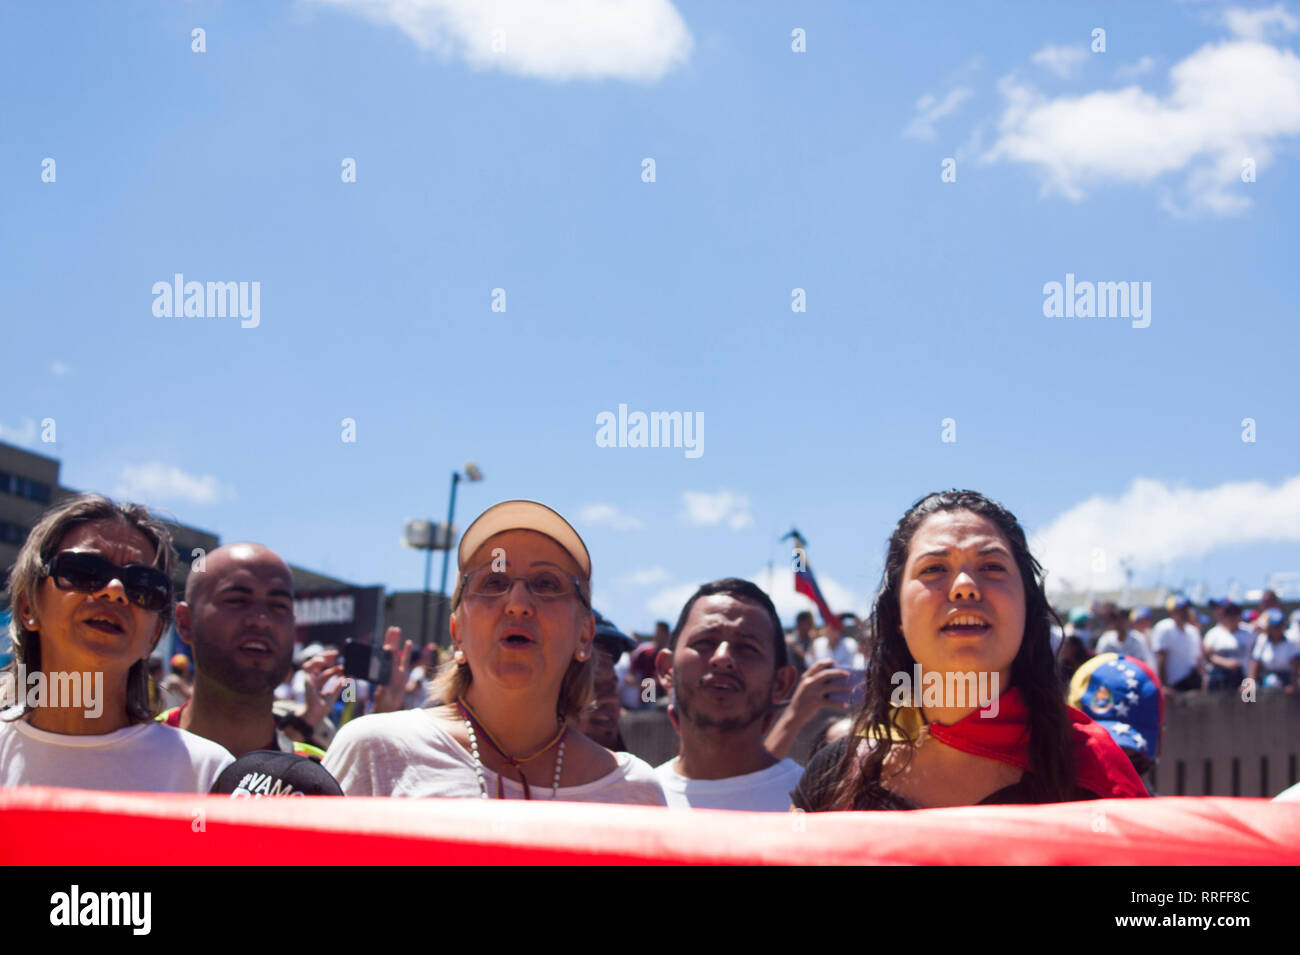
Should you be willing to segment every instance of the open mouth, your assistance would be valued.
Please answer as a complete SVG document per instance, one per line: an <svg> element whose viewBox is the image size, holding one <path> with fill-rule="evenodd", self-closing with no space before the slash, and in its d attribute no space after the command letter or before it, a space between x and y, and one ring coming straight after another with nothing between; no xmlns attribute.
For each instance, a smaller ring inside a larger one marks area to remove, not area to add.
<svg viewBox="0 0 1300 955"><path fill-rule="evenodd" d="M702 689L709 691L734 692L741 692L742 688L737 681L727 678L714 678L702 684Z"/></svg>
<svg viewBox="0 0 1300 955"><path fill-rule="evenodd" d="M108 615L97 615L88 618L84 621L85 625L100 632L116 635L120 635L125 632L124 628L118 620Z"/></svg>
<svg viewBox="0 0 1300 955"><path fill-rule="evenodd" d="M507 646L513 648L524 648L534 644L535 640L526 631L520 630L509 630L504 633L501 638L501 642Z"/></svg>
<svg viewBox="0 0 1300 955"><path fill-rule="evenodd" d="M253 656L268 656L272 655L273 651L269 641L259 638L245 641L239 645L238 649L243 652Z"/></svg>
<svg viewBox="0 0 1300 955"><path fill-rule="evenodd" d="M952 636L979 636L988 632L991 628L991 624L978 615L970 614L959 614L946 623L941 628L941 633Z"/></svg>

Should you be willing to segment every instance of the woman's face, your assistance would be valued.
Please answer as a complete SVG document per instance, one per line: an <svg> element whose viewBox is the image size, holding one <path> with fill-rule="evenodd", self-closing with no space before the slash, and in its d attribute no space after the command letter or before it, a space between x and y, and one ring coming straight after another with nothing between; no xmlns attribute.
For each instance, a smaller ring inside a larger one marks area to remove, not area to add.
<svg viewBox="0 0 1300 955"><path fill-rule="evenodd" d="M36 607L28 607L23 599L18 608L26 622L34 616L40 634L42 668L46 673L57 671L88 671L124 675L138 660L147 659L161 632L160 614L145 610L128 600L121 580L111 580L94 594L60 589L51 577L44 577L38 585ZM141 532L112 520L77 525L67 532L53 553L71 551L95 553L119 567L135 564L151 566L155 555L154 547Z"/></svg>
<svg viewBox="0 0 1300 955"><path fill-rule="evenodd" d="M900 605L903 634L909 650L924 671L999 673L999 693L1009 688L1011 664L1019 650L1025 630L1025 588L1008 542L993 522L968 510L938 512L926 518L913 535L901 580Z"/></svg>
<svg viewBox="0 0 1300 955"><path fill-rule="evenodd" d="M542 689L558 698L560 686L571 662L590 654L594 635L594 621L590 611L576 594L550 598L532 594L522 580L512 581L509 592L492 598L473 594L475 577L501 569L509 576L520 578L543 572L559 575L572 591L570 575L581 578L579 568L565 550L548 537L532 531L518 530L500 533L484 543L469 562L470 579L450 625L452 642L465 653L476 690L494 686L504 689Z"/></svg>

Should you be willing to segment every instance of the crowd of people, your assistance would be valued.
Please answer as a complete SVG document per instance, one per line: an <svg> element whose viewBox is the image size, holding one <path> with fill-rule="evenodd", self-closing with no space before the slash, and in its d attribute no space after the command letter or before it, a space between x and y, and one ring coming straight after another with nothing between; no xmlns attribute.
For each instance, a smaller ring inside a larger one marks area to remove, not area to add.
<svg viewBox="0 0 1300 955"><path fill-rule="evenodd" d="M726 576L700 585L670 624L640 644L591 607L592 558L578 532L559 514L538 502L508 500L481 513L460 540L449 624L450 652L415 648L391 627L382 642L394 661L387 683L371 685L344 676L337 648L294 646L293 575L282 557L263 545L237 542L215 550L188 575L183 595L171 593L173 551L166 527L141 507L86 494L53 507L33 528L9 576L14 675L35 674L66 688L70 674L103 680L99 702L19 694L0 718L0 784L150 792L219 792L235 796L322 795L549 799L761 811L870 810L1148 796L1140 777L1158 750L1165 692L1251 680L1295 689L1300 654L1289 649L1278 610L1266 605L1248 641L1238 606L1218 602L1219 625L1202 638L1186 600L1171 603L1169 619L1152 626L1150 611L1095 607L1059 627L1020 524L1006 508L973 491L927 494L905 513L891 534L881 586L869 619L837 618L817 633L806 613L788 635L769 596L751 581ZM655 768L626 751L619 722L622 709L662 705L681 741L677 755ZM839 717L823 727L806 767L789 757L802 730L827 709ZM994 700L953 697L954 679L978 673L993 678ZM165 676L153 650L171 622L191 655L177 655ZM914 673L938 675L939 692L899 686Z"/></svg>
<svg viewBox="0 0 1300 955"><path fill-rule="evenodd" d="M1269 589L1262 594L1258 609L1246 609L1229 597L1209 600L1203 613L1185 596L1170 597L1165 608L1169 615L1155 623L1152 608L1141 606L1128 610L1111 603L1100 603L1091 608L1076 607L1069 611L1067 623L1053 638L1061 648L1062 666L1067 676L1095 653L1116 652L1141 660L1156 671L1166 694L1183 691L1250 691L1256 688L1280 688L1293 695L1300 687L1300 609L1287 617L1277 594Z"/></svg>

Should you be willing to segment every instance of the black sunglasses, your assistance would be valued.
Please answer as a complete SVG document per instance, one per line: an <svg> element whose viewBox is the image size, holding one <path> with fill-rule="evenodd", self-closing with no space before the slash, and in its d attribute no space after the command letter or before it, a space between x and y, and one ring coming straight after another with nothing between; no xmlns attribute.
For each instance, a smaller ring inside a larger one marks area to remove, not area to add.
<svg viewBox="0 0 1300 955"><path fill-rule="evenodd" d="M121 581L129 601L147 611L158 612L168 606L172 596L171 580L161 571L153 567L135 564L120 568L98 554L89 552L66 551L58 554L43 568L43 575L51 578L59 589L88 593L100 592L113 579Z"/></svg>

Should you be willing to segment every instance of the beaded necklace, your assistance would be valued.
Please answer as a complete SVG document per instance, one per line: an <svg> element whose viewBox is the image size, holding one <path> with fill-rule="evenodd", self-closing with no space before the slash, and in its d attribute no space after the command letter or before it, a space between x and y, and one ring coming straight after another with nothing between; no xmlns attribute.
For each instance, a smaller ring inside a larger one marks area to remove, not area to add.
<svg viewBox="0 0 1300 955"><path fill-rule="evenodd" d="M470 750L473 760L482 798L489 799L484 773L484 768L479 754L476 729L480 730L505 761L519 772L525 799L532 799L530 788L521 765L534 759L558 745L551 798L555 798L558 791L568 730L568 726L562 726L548 743L531 755L520 758L513 757L505 751L462 697L455 701L464 718L470 745ZM505 799L503 775L498 773L498 799Z"/></svg>

